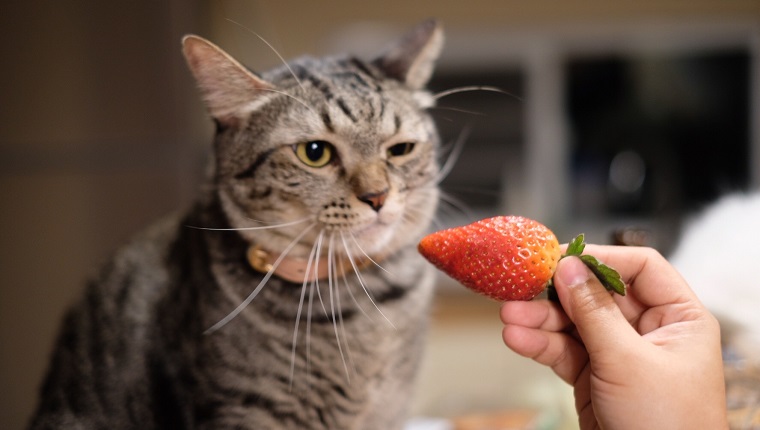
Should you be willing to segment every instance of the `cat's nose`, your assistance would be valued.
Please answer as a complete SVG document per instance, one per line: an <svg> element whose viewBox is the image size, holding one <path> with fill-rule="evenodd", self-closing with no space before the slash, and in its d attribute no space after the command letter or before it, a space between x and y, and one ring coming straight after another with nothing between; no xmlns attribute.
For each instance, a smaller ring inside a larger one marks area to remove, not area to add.
<svg viewBox="0 0 760 430"><path fill-rule="evenodd" d="M374 211L379 212L383 206L385 202L388 195L388 191L387 189L380 192L373 193L369 193L357 196L359 200L369 205Z"/></svg>

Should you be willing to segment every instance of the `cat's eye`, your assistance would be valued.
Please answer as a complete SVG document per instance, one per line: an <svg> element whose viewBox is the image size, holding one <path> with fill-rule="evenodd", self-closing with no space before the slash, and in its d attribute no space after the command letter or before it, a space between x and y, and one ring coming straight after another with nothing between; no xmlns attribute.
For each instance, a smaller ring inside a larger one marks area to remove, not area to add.
<svg viewBox="0 0 760 430"><path fill-rule="evenodd" d="M412 152L416 144L412 142L404 142L403 143L399 143L393 145L387 149L387 155L390 159L390 157L396 157L406 155Z"/></svg>
<svg viewBox="0 0 760 430"><path fill-rule="evenodd" d="M334 154L334 148L329 142L321 141L310 141L308 142L304 142L294 145L294 151L299 160L308 166L318 168L326 166L332 161Z"/></svg>

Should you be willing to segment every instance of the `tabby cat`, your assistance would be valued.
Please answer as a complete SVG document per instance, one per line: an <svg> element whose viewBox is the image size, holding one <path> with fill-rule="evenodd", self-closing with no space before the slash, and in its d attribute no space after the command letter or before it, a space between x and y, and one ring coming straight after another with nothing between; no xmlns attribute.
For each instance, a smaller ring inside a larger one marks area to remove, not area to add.
<svg viewBox="0 0 760 430"><path fill-rule="evenodd" d="M222 50L198 36L183 39L183 52L215 124L213 173L189 212L162 220L121 249L88 286L84 298L66 315L31 428L167 429L181 428L292 429L391 429L403 426L421 352L432 288L432 273L416 253L416 242L429 225L438 201L438 136L428 111L435 98L424 89L442 45L442 30L433 20L421 23L372 62L352 57L302 58L260 75L250 72Z"/></svg>

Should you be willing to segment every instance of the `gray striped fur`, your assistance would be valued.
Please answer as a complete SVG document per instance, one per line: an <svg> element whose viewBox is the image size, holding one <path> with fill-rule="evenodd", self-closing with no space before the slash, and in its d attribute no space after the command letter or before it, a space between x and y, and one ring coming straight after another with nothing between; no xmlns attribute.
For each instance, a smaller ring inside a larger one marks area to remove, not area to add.
<svg viewBox="0 0 760 430"><path fill-rule="evenodd" d="M123 247L89 284L82 300L66 314L31 429L111 429L225 428L248 429L390 429L403 427L422 347L432 287L431 272L416 253L416 243L430 223L437 203L438 137L427 111L433 98L423 89L441 45L441 29L431 20L418 26L376 60L368 62L351 57L296 60L284 67L256 76L212 44L195 36L184 39L184 52L217 128L214 144L215 170L191 211L163 219ZM278 253L290 247L288 256L349 264L343 254L359 259L365 252L383 261L361 270L317 282L291 283L274 276L262 284L265 275L251 268L244 257L251 242ZM309 167L296 156L298 144L313 141L331 142L335 156L324 168ZM232 313L261 284L258 294L238 313Z"/></svg>

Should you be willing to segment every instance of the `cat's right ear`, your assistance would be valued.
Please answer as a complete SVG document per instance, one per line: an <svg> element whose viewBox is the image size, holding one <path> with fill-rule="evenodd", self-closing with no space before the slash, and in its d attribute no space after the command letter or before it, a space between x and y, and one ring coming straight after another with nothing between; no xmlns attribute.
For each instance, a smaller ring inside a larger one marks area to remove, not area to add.
<svg viewBox="0 0 760 430"><path fill-rule="evenodd" d="M247 113L251 111L252 104L257 98L261 98L273 86L260 78L246 68L216 45L203 38L193 35L187 35L182 40L183 52L188 65L201 91L203 98L212 117L225 126L232 126Z"/></svg>

